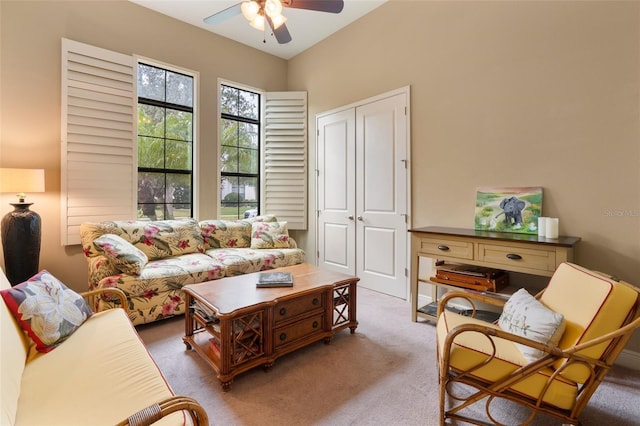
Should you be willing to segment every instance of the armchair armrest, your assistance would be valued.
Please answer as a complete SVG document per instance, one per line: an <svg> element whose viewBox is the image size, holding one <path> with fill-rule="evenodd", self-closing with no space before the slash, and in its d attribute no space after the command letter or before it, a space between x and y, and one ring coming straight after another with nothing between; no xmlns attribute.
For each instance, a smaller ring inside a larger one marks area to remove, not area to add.
<svg viewBox="0 0 640 426"><path fill-rule="evenodd" d="M105 293L111 293L120 299L121 306L128 314L127 301L126 295L121 289L115 288L102 288L80 293L81 296L89 301L93 307L93 298L98 295Z"/></svg>
<svg viewBox="0 0 640 426"><path fill-rule="evenodd" d="M135 413L127 419L117 424L117 426L143 426L150 425L170 414L177 411L186 411L189 415L194 426L208 426L209 422L206 412L198 402L190 397L177 395L147 407Z"/></svg>

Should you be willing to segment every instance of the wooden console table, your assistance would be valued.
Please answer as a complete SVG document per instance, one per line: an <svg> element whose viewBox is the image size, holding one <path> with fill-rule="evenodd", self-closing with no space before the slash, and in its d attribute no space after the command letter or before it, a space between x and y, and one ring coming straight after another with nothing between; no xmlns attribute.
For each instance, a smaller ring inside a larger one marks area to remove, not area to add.
<svg viewBox="0 0 640 426"><path fill-rule="evenodd" d="M420 318L435 320L435 316L419 311L418 301L420 281L433 286L432 302L437 302L438 297L437 288L447 286L420 278L419 266L421 257L479 266L535 275L551 277L560 263L573 261L575 245L580 241L580 237L560 236L557 240L528 234L491 232L467 229L430 226L410 230L411 234L411 290L410 294L412 322Z"/></svg>

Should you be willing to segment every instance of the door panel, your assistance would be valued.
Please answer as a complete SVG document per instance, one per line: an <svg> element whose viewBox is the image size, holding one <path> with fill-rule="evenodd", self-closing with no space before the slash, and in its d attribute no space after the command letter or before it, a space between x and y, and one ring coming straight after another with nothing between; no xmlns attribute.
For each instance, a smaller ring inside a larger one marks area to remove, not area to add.
<svg viewBox="0 0 640 426"><path fill-rule="evenodd" d="M325 268L354 275L356 274L355 261L355 175L353 171L355 160L355 114L353 110L348 110L319 118L317 125L318 131L317 151L318 157L317 195L318 199L318 265Z"/></svg>
<svg viewBox="0 0 640 426"><path fill-rule="evenodd" d="M407 280L405 274L407 254L407 225L406 221L407 207L407 175L406 162L407 158L406 105L406 94L399 94L361 106L356 109L356 213L358 217L356 229L356 273L361 279L359 285L402 298L407 298Z"/></svg>
<svg viewBox="0 0 640 426"><path fill-rule="evenodd" d="M395 229L385 228L377 228L369 226L363 226L363 233L364 238L363 245L370 248L364 253L364 263L363 268L367 273L380 275L388 279L394 279L397 273L395 254L396 253L395 246L397 243L397 237ZM385 250L376 250L375 247L385 247ZM393 256L387 256L390 252ZM386 247L391 247L391 249L386 249Z"/></svg>

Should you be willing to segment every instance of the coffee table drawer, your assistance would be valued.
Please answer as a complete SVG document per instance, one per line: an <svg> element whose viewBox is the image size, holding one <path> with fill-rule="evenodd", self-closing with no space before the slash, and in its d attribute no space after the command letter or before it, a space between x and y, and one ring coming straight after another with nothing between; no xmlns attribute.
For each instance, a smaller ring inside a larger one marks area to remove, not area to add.
<svg viewBox="0 0 640 426"><path fill-rule="evenodd" d="M276 324L304 313L312 311L312 310L324 307L324 298L322 293L317 293L293 299L276 304L274 311L274 316Z"/></svg>
<svg viewBox="0 0 640 426"><path fill-rule="evenodd" d="M279 328L274 330L274 343L276 349L280 347L291 343L303 338L323 331L324 314L319 314L284 327Z"/></svg>

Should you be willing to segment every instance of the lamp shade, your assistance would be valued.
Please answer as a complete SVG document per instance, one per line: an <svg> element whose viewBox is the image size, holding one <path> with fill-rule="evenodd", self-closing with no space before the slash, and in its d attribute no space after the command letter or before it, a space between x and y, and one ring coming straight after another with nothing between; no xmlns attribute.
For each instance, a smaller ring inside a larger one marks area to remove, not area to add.
<svg viewBox="0 0 640 426"><path fill-rule="evenodd" d="M6 168L0 168L0 192L5 193L23 193L44 192L45 188L44 169L28 169Z"/></svg>

